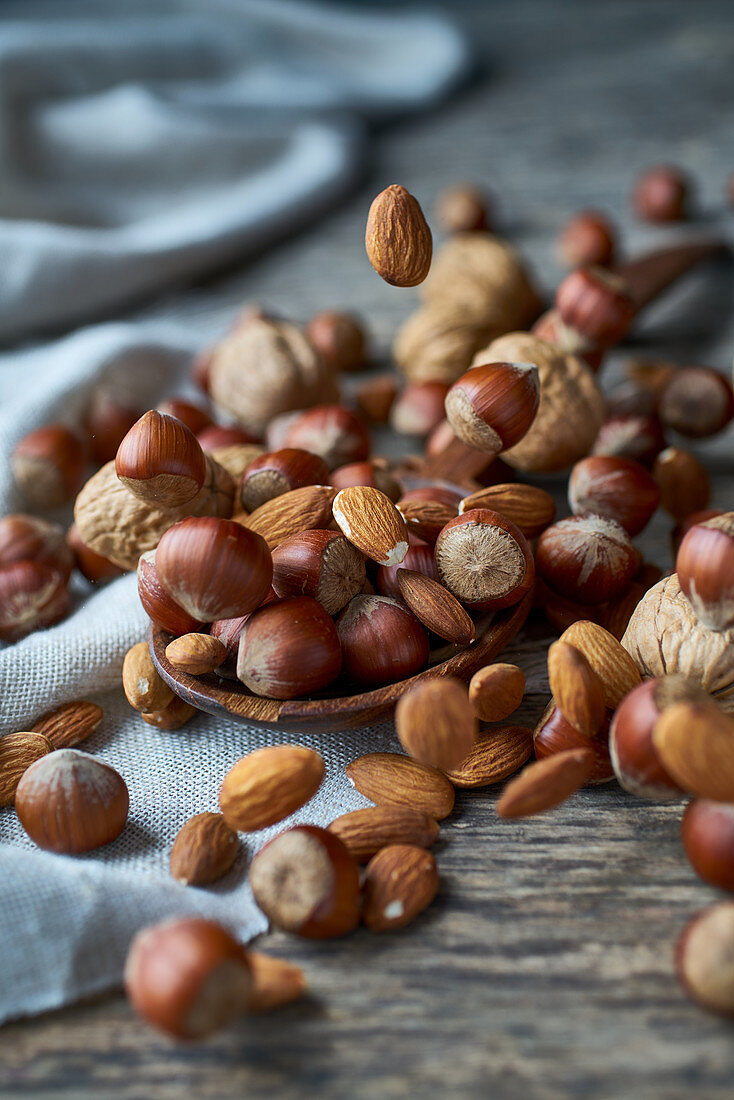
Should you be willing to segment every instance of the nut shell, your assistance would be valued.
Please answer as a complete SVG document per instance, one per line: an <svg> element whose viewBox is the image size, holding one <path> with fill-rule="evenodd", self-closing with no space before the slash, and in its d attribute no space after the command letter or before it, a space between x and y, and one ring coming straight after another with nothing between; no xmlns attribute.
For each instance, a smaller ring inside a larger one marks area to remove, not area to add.
<svg viewBox="0 0 734 1100"><path fill-rule="evenodd" d="M325 609L313 598L305 596L280 600L262 607L249 618L241 634L236 676L255 694L278 699L290 699L320 691L329 685L339 674L342 664L342 652L336 627Z"/></svg>

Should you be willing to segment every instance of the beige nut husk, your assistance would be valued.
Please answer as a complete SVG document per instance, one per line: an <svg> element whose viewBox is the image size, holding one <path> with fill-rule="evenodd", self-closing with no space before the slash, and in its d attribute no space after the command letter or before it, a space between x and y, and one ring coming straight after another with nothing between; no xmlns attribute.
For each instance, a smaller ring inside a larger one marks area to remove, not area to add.
<svg viewBox="0 0 734 1100"><path fill-rule="evenodd" d="M233 444L213 449L210 453L217 463L229 473L234 482L238 484L245 470L253 460L265 452L264 447L254 444Z"/></svg>
<svg viewBox="0 0 734 1100"><path fill-rule="evenodd" d="M725 711L734 715L734 631L713 631L699 622L680 587L676 573L656 583L643 597L634 611L622 640L622 645L630 654L645 678L679 673L689 678L712 695Z"/></svg>
<svg viewBox="0 0 734 1100"><path fill-rule="evenodd" d="M314 347L298 327L288 322L253 315L224 338L214 349L210 369L210 394L216 404L231 414L243 428L262 436L269 421L283 413L337 400L338 394L334 373L323 361Z"/></svg>
<svg viewBox="0 0 734 1100"><path fill-rule="evenodd" d="M420 291L425 302L434 305L452 301L474 316L475 320L493 317L499 322L505 322L504 331L520 328L534 321L542 307L522 257L513 246L487 233L472 232L454 235L435 256L428 276Z"/></svg>
<svg viewBox="0 0 734 1100"><path fill-rule="evenodd" d="M134 570L142 553L155 548L164 532L179 520L187 516L213 516L227 519L232 515L235 485L229 473L211 457L207 455L207 472L204 483L198 495L184 505L171 509L159 509L135 497L117 478L114 461L108 462L86 483L75 500L74 517L80 537L87 546L123 569Z"/></svg>
<svg viewBox="0 0 734 1100"><path fill-rule="evenodd" d="M416 383L435 381L451 384L466 371L476 350L488 341L506 331L501 322L489 315L479 318L453 301L424 306L413 313L399 329L393 345L393 354L398 367L409 380Z"/></svg>
<svg viewBox="0 0 734 1100"><path fill-rule="evenodd" d="M503 335L475 354L472 367L491 362L527 362L537 365L540 382L540 401L535 420L521 441L503 453L502 459L515 468L527 472L554 472L568 467L589 453L605 415L604 399L592 372L579 358L563 353L547 341L527 332L514 332Z"/></svg>

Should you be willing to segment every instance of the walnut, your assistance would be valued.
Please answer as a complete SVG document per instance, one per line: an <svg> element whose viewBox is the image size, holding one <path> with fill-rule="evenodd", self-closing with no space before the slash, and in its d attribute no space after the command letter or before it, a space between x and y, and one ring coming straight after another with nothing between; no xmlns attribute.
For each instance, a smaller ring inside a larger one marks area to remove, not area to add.
<svg viewBox="0 0 734 1100"><path fill-rule="evenodd" d="M645 594L634 611L621 642L646 678L678 673L686 676L712 695L725 711L734 714L734 630L716 632L700 623L682 591L676 573L660 581Z"/></svg>
<svg viewBox="0 0 734 1100"><path fill-rule="evenodd" d="M398 366L411 382L437 381L451 384L468 369L473 353L484 343L502 332L502 327L485 320L478 321L471 313L464 311L453 301L425 306L413 313L398 331L393 347L393 353Z"/></svg>
<svg viewBox="0 0 734 1100"><path fill-rule="evenodd" d="M235 444L213 449L211 453L216 462L228 472L236 484L238 485L244 471L254 459L264 453L264 447L254 444Z"/></svg>
<svg viewBox="0 0 734 1100"><path fill-rule="evenodd" d="M210 395L219 406L233 415L241 426L256 435L262 435L269 421L281 413L337 400L338 393L333 371L323 361L311 343L294 324L253 314L224 338L214 349L209 374Z"/></svg>
<svg viewBox="0 0 734 1100"><path fill-rule="evenodd" d="M522 328L535 320L542 306L529 278L528 272L517 250L507 243L489 234L473 232L458 234L449 240L434 258L429 274L422 287L422 296L425 302L432 305L454 302L477 319L495 318L503 332Z"/></svg>
<svg viewBox="0 0 734 1100"><path fill-rule="evenodd" d="M577 357L565 354L543 339L526 332L514 332L503 335L475 354L472 366L490 362L526 362L535 364L538 368L541 390L539 408L532 425L521 441L502 455L503 460L515 468L528 472L554 472L570 466L590 452L605 415L604 399L592 373Z"/></svg>
<svg viewBox="0 0 734 1100"><path fill-rule="evenodd" d="M79 534L85 545L123 569L135 569L141 553L155 548L164 532L183 517L210 515L227 518L232 514L235 485L228 472L211 457L207 455L207 476L198 495L184 505L171 509L159 509L135 497L117 478L114 461L106 463L84 486L76 499L74 517Z"/></svg>

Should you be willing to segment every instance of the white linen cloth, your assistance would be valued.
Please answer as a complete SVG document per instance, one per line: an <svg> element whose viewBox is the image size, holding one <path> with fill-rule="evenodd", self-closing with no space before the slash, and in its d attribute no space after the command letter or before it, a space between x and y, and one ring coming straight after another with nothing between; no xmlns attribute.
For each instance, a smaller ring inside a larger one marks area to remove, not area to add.
<svg viewBox="0 0 734 1100"><path fill-rule="evenodd" d="M133 0L4 3L0 26L0 342L71 326L253 251L329 207L355 174L368 120L427 105L447 90L467 65L466 47L450 23L418 11L399 14L268 0ZM293 737L202 714L175 733L148 727L128 706L119 687L122 658L147 629L133 575L96 592L79 581L73 615L55 627L0 650L0 734L27 729L42 712L73 698L92 698L104 706L104 723L83 747L119 769L130 789L130 818L122 837L104 849L75 858L41 852L25 837L12 809L0 810L0 1020L49 1009L119 983L125 951L135 929L166 916L196 911L223 920L245 939L262 931L266 923L251 899L243 868L262 836L243 839L242 855L223 881L207 889L183 888L171 880L167 864L171 841L189 815L217 807L218 788L227 769L247 750ZM178 319L94 325L46 344L0 355L0 514L25 508L14 492L7 459L19 437L52 420L75 423L92 386L102 377L131 392L146 408L180 386L193 351L212 335ZM319 796L292 819L324 823L365 801L344 780L343 766L360 752L396 747L391 722L372 730L296 737L323 752L328 774Z"/></svg>

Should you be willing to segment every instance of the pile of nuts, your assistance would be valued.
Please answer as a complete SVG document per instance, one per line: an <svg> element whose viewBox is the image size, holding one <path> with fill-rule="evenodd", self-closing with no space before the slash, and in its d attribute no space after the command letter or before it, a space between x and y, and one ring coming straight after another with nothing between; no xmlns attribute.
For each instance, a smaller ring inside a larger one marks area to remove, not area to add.
<svg viewBox="0 0 734 1100"><path fill-rule="evenodd" d="M152 623L169 636L166 661L183 675L230 680L234 690L276 700L354 694L417 677L396 691L395 727L404 753L369 753L347 766L347 778L374 806L343 815L328 826L288 827L257 852L248 871L255 900L274 926L311 939L343 935L362 923L375 933L404 927L429 905L440 887L436 862L430 851L459 789L491 786L511 777L495 807L502 818L526 817L554 808L581 788L615 779L637 798L691 798L683 818L683 843L692 866L706 882L734 893L734 512L709 509L711 485L701 462L667 436L702 439L722 431L734 417L734 395L730 381L711 367L633 361L625 385L605 398L597 378L606 351L622 340L645 298L610 268L617 248L612 225L596 211L578 214L561 234L561 253L572 267L546 314L518 253L488 232L489 208L476 190L457 187L441 198L440 219L453 235L434 259L431 233L416 198L395 184L374 199L367 222L366 252L379 275L394 286L423 286L424 303L397 336L393 355L407 381L400 393L394 375L375 376L354 390L352 405L339 403L339 377L369 365L361 324L346 314L323 311L302 328L250 308L194 365L193 378L229 424L220 424L200 405L177 398L144 413L96 393L78 433L53 424L22 439L11 460L18 488L37 509L76 500L72 529L21 513L0 519L0 638L10 642L58 621L69 611L67 584L73 567L97 584L136 568L141 602ZM144 930L133 941L124 977L131 1002L150 1023L179 1038L200 1038L244 1012L276 1007L302 995L306 982L296 966L244 950L223 927L189 917ZM13 804L26 833L44 849L73 855L114 841L128 821L128 788L116 770L77 748L103 718L96 705L78 700L38 719L31 730L0 738L0 806ZM239 836L283 821L316 795L325 764L315 750L287 744L248 753L223 778L217 811L198 812L181 828L170 854L171 874L180 883L203 887L228 873L239 851ZM525 676L514 664L493 663L476 671L468 685L430 666L474 645L494 615L524 603L559 635L547 651L551 701L535 729L507 723L524 699ZM695 918L678 941L678 968L685 989L706 1008L734 1014L734 902L723 902ZM125 656L122 677L126 698L146 723L176 730L197 713L158 673L146 641ZM639 180L633 199L640 215L658 222L682 218L690 188L673 169L655 169ZM644 560L633 542L661 506L672 518L675 573ZM386 424L426 445L424 455L398 463L371 456L369 424ZM543 488L517 479L568 470L568 517L557 519L554 497ZM408 475L422 477L421 488L404 488ZM81 485L89 460L100 468Z"/></svg>

